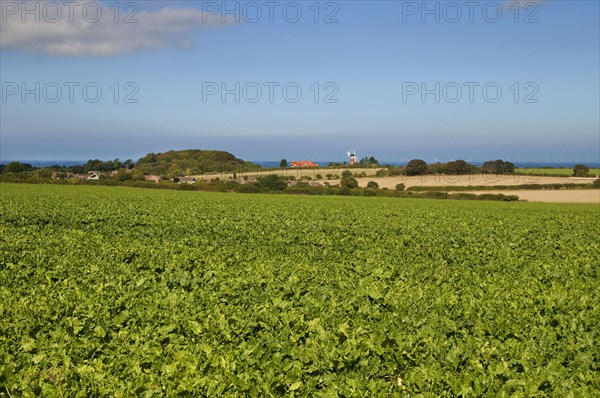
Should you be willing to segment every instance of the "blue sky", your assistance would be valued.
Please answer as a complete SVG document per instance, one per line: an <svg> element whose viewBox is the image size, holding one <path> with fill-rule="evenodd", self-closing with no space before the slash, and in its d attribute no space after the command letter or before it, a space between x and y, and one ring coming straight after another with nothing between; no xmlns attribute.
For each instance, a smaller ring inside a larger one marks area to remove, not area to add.
<svg viewBox="0 0 600 398"><path fill-rule="evenodd" d="M462 2L350 1L318 2L319 16L315 15L315 2L227 2L228 10L240 10L225 16L222 2L123 2L117 16L111 2L80 2L71 21L64 6L60 20L46 0L39 3L39 22L16 2L2 1L0 77L3 85L0 118L0 160L68 160L137 158L149 152L188 148L223 149L250 160L306 159L343 160L347 149L355 148L359 156L367 155L390 161L405 161L416 157L444 161L461 158L474 162L498 158L520 161L573 161L598 162L600 149L600 63L599 1L481 1L471 10ZM138 23L124 23L123 18L132 11ZM92 23L96 9L102 9L102 18ZM93 103L97 86L103 91ZM222 98L222 87L233 91ZM73 99L69 99L69 83L73 88ZM22 88L33 91L23 96ZM87 98L81 89L87 84ZM298 87L303 95L295 98Z"/></svg>

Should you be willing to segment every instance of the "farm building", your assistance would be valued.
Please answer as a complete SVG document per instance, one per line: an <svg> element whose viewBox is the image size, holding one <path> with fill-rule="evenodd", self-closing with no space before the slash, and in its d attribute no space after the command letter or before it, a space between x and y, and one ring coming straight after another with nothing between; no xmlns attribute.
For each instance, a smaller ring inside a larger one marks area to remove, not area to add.
<svg viewBox="0 0 600 398"><path fill-rule="evenodd" d="M69 174L68 173L66 178L70 178L75 177L80 180L98 180L99 178L100 173L92 172L91 172L87 174L73 174L71 175Z"/></svg>
<svg viewBox="0 0 600 398"><path fill-rule="evenodd" d="M194 177L180 177L179 179L179 183L192 184L196 182L196 178Z"/></svg>
<svg viewBox="0 0 600 398"><path fill-rule="evenodd" d="M319 165L318 163L314 163L311 161L292 161L290 164L292 168L302 168L319 167Z"/></svg>

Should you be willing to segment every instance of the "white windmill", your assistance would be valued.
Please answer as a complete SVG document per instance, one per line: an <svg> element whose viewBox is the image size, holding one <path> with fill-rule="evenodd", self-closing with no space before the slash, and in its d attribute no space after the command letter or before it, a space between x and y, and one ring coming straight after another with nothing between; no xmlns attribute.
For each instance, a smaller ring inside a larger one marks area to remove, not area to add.
<svg viewBox="0 0 600 398"><path fill-rule="evenodd" d="M349 165L354 165L358 163L357 161L356 152L355 150L350 150L346 152L349 159Z"/></svg>

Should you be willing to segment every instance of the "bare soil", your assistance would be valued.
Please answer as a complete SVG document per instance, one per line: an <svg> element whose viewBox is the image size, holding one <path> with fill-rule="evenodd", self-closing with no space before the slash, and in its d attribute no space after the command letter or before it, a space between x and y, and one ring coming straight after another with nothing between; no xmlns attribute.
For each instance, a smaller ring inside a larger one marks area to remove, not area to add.
<svg viewBox="0 0 600 398"><path fill-rule="evenodd" d="M444 175L436 176L432 175L416 176L383 177L379 178L363 178L357 179L361 187L366 187L369 181L373 181L377 182L380 188L384 188L395 189L396 184L404 183L406 187L415 186L491 186L508 185L535 184L565 184L572 183L576 184L587 183L592 183L595 179L568 178L564 177L544 176L504 175L488 175L476 174L474 175L460 175L456 176ZM336 184L340 181L336 180L329 183Z"/></svg>
<svg viewBox="0 0 600 398"><path fill-rule="evenodd" d="M469 191L469 193L479 194L488 193L510 195L517 195L520 200L525 200L531 202L562 203L589 203L600 204L600 189L579 189L575 190L516 190L480 191Z"/></svg>

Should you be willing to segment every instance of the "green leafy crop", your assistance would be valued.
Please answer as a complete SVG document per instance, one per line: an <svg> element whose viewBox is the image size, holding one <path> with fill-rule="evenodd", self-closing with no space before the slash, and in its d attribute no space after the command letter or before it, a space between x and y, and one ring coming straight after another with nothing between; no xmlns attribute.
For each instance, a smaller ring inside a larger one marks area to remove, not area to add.
<svg viewBox="0 0 600 398"><path fill-rule="evenodd" d="M24 397L279 396L364 397L399 396L444 397L511 397L598 396L600 392L600 296L599 265L600 207L592 205L565 205L347 197L319 197L182 192L102 187L37 186L1 184L0 189L0 396Z"/></svg>

